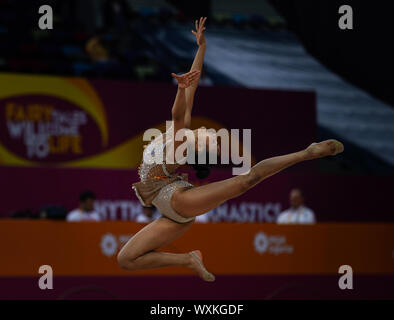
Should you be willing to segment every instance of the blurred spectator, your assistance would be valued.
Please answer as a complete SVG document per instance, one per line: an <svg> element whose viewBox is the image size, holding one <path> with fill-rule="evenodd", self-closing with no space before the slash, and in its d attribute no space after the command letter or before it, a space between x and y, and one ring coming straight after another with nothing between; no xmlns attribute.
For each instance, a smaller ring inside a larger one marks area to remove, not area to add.
<svg viewBox="0 0 394 320"><path fill-rule="evenodd" d="M94 36L88 40L86 44L85 49L88 55L91 60L94 71L94 76L103 77L109 76L113 76L121 78L127 74L127 68L123 66L115 59L111 56L108 50L104 45L100 36Z"/></svg>
<svg viewBox="0 0 394 320"><path fill-rule="evenodd" d="M129 4L126 0L106 0L103 7L104 24L106 29L110 29L118 31L125 31L128 29L130 21L133 17L133 11Z"/></svg>
<svg viewBox="0 0 394 320"><path fill-rule="evenodd" d="M142 213L137 216L136 218L136 222L143 223L148 223L160 217L161 215L159 211L153 206L151 207L142 207Z"/></svg>
<svg viewBox="0 0 394 320"><path fill-rule="evenodd" d="M16 211L11 214L11 218L18 219L24 219L37 218L37 216L32 210L28 209L24 210L20 210Z"/></svg>
<svg viewBox="0 0 394 320"><path fill-rule="evenodd" d="M109 60L109 55L107 50L102 44L99 37L95 36L88 40L88 41L85 48L90 58L93 62L108 62Z"/></svg>
<svg viewBox="0 0 394 320"><path fill-rule="evenodd" d="M95 194L91 191L86 191L80 194L80 207L70 212L67 216L67 221L73 222L86 221L99 221L101 220L100 216L94 209L94 201L96 198Z"/></svg>
<svg viewBox="0 0 394 320"><path fill-rule="evenodd" d="M314 212L310 209L304 206L304 198L301 189L291 189L289 200L290 200L290 208L284 211L278 216L277 221L278 224L312 224L316 222Z"/></svg>
<svg viewBox="0 0 394 320"><path fill-rule="evenodd" d="M64 220L65 220L67 215L67 209L61 206L51 205L46 205L42 207L41 207L38 214L37 218L44 219Z"/></svg>

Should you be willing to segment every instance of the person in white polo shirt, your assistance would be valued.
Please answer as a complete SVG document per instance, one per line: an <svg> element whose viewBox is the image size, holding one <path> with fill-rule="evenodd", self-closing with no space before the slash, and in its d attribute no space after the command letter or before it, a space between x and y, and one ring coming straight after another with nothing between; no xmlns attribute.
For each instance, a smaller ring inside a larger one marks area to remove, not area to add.
<svg viewBox="0 0 394 320"><path fill-rule="evenodd" d="M92 191L85 191L80 194L80 206L74 210L69 213L65 219L69 222L92 221L100 221L101 219L99 213L94 210L94 203L96 196Z"/></svg>
<svg viewBox="0 0 394 320"><path fill-rule="evenodd" d="M307 208L304 204L304 198L301 189L292 189L289 196L290 204L290 208L286 210L279 214L277 218L277 224L312 224L316 222L314 213L311 209Z"/></svg>

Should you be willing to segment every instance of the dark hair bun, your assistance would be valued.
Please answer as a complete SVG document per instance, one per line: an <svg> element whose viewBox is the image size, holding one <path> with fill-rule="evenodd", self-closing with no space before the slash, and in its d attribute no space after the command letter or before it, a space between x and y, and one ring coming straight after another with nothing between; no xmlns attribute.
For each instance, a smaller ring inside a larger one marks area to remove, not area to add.
<svg viewBox="0 0 394 320"><path fill-rule="evenodd" d="M196 177L199 179L203 179L207 178L210 174L210 169L209 165L199 164L197 164L192 165L192 166L195 171Z"/></svg>
<svg viewBox="0 0 394 320"><path fill-rule="evenodd" d="M196 177L199 179L203 179L207 178L210 174L210 168L213 166L209 164L209 155L208 151L205 155L206 159L206 163L204 164L199 164L198 161L198 153L195 153L194 158L195 156L194 162L196 163L190 164L193 168L195 171Z"/></svg>

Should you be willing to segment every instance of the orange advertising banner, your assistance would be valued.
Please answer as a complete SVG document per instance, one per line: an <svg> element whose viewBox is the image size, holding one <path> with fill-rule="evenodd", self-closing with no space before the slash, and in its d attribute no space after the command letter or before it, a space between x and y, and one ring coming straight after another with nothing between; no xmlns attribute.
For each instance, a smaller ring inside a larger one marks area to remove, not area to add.
<svg viewBox="0 0 394 320"><path fill-rule="evenodd" d="M203 252L205 264L210 271L217 274L337 274L340 265L350 265L354 273L371 274L394 274L394 224L319 224L311 226L282 226L267 224L239 224L213 223L211 224L196 224L182 237L162 250L178 253L199 249ZM0 251L2 255L0 266L0 276L26 276L37 275L40 265L50 265L53 269L54 275L135 275L139 274L160 275L185 275L193 273L188 269L175 267L130 272L119 268L117 264L116 255L123 244L144 225L132 222L72 223L52 221L28 221L4 220L0 223Z"/></svg>

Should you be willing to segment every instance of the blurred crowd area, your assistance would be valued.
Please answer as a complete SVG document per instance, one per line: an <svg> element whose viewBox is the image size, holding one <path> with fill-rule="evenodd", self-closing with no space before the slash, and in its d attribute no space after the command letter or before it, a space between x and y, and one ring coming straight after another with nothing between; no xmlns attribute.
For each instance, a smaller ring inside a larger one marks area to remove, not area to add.
<svg viewBox="0 0 394 320"><path fill-rule="evenodd" d="M189 30L193 29L193 19L199 16L184 10L174 1L138 1L116 0L78 1L73 0L63 1L22 1L2 0L0 4L0 71L10 72L123 79L138 81L171 81L170 72L184 72L193 60L178 57L165 45L152 40L152 35L157 37L162 29L168 27L177 27ZM209 14L208 27L233 30L281 30L284 26L284 21L274 16L266 17L260 14L227 13L213 12L205 12ZM39 16L38 8L44 4L51 5L54 16L52 30L39 30L38 25Z"/></svg>
<svg viewBox="0 0 394 320"><path fill-rule="evenodd" d="M121 218L112 212L110 218L107 212L104 212L96 202L96 196L94 192L90 190L85 190L79 194L79 206L71 210L67 210L63 205L45 205L37 210L28 209L15 211L10 213L9 218L20 219L40 219L63 220L70 222L96 222L112 220L116 220ZM292 188L288 196L289 207L285 210L277 211L274 215L268 222L280 224L313 224L317 221L314 211L305 205L304 194L302 190L298 188ZM139 206L138 210L132 205L134 209L132 214L125 213L125 210L121 215L123 220L135 221L141 223L148 223L162 216L155 206ZM261 222L254 214L252 219L246 219L239 214L232 213L225 219L212 210L196 217L194 221L199 223L216 222Z"/></svg>

